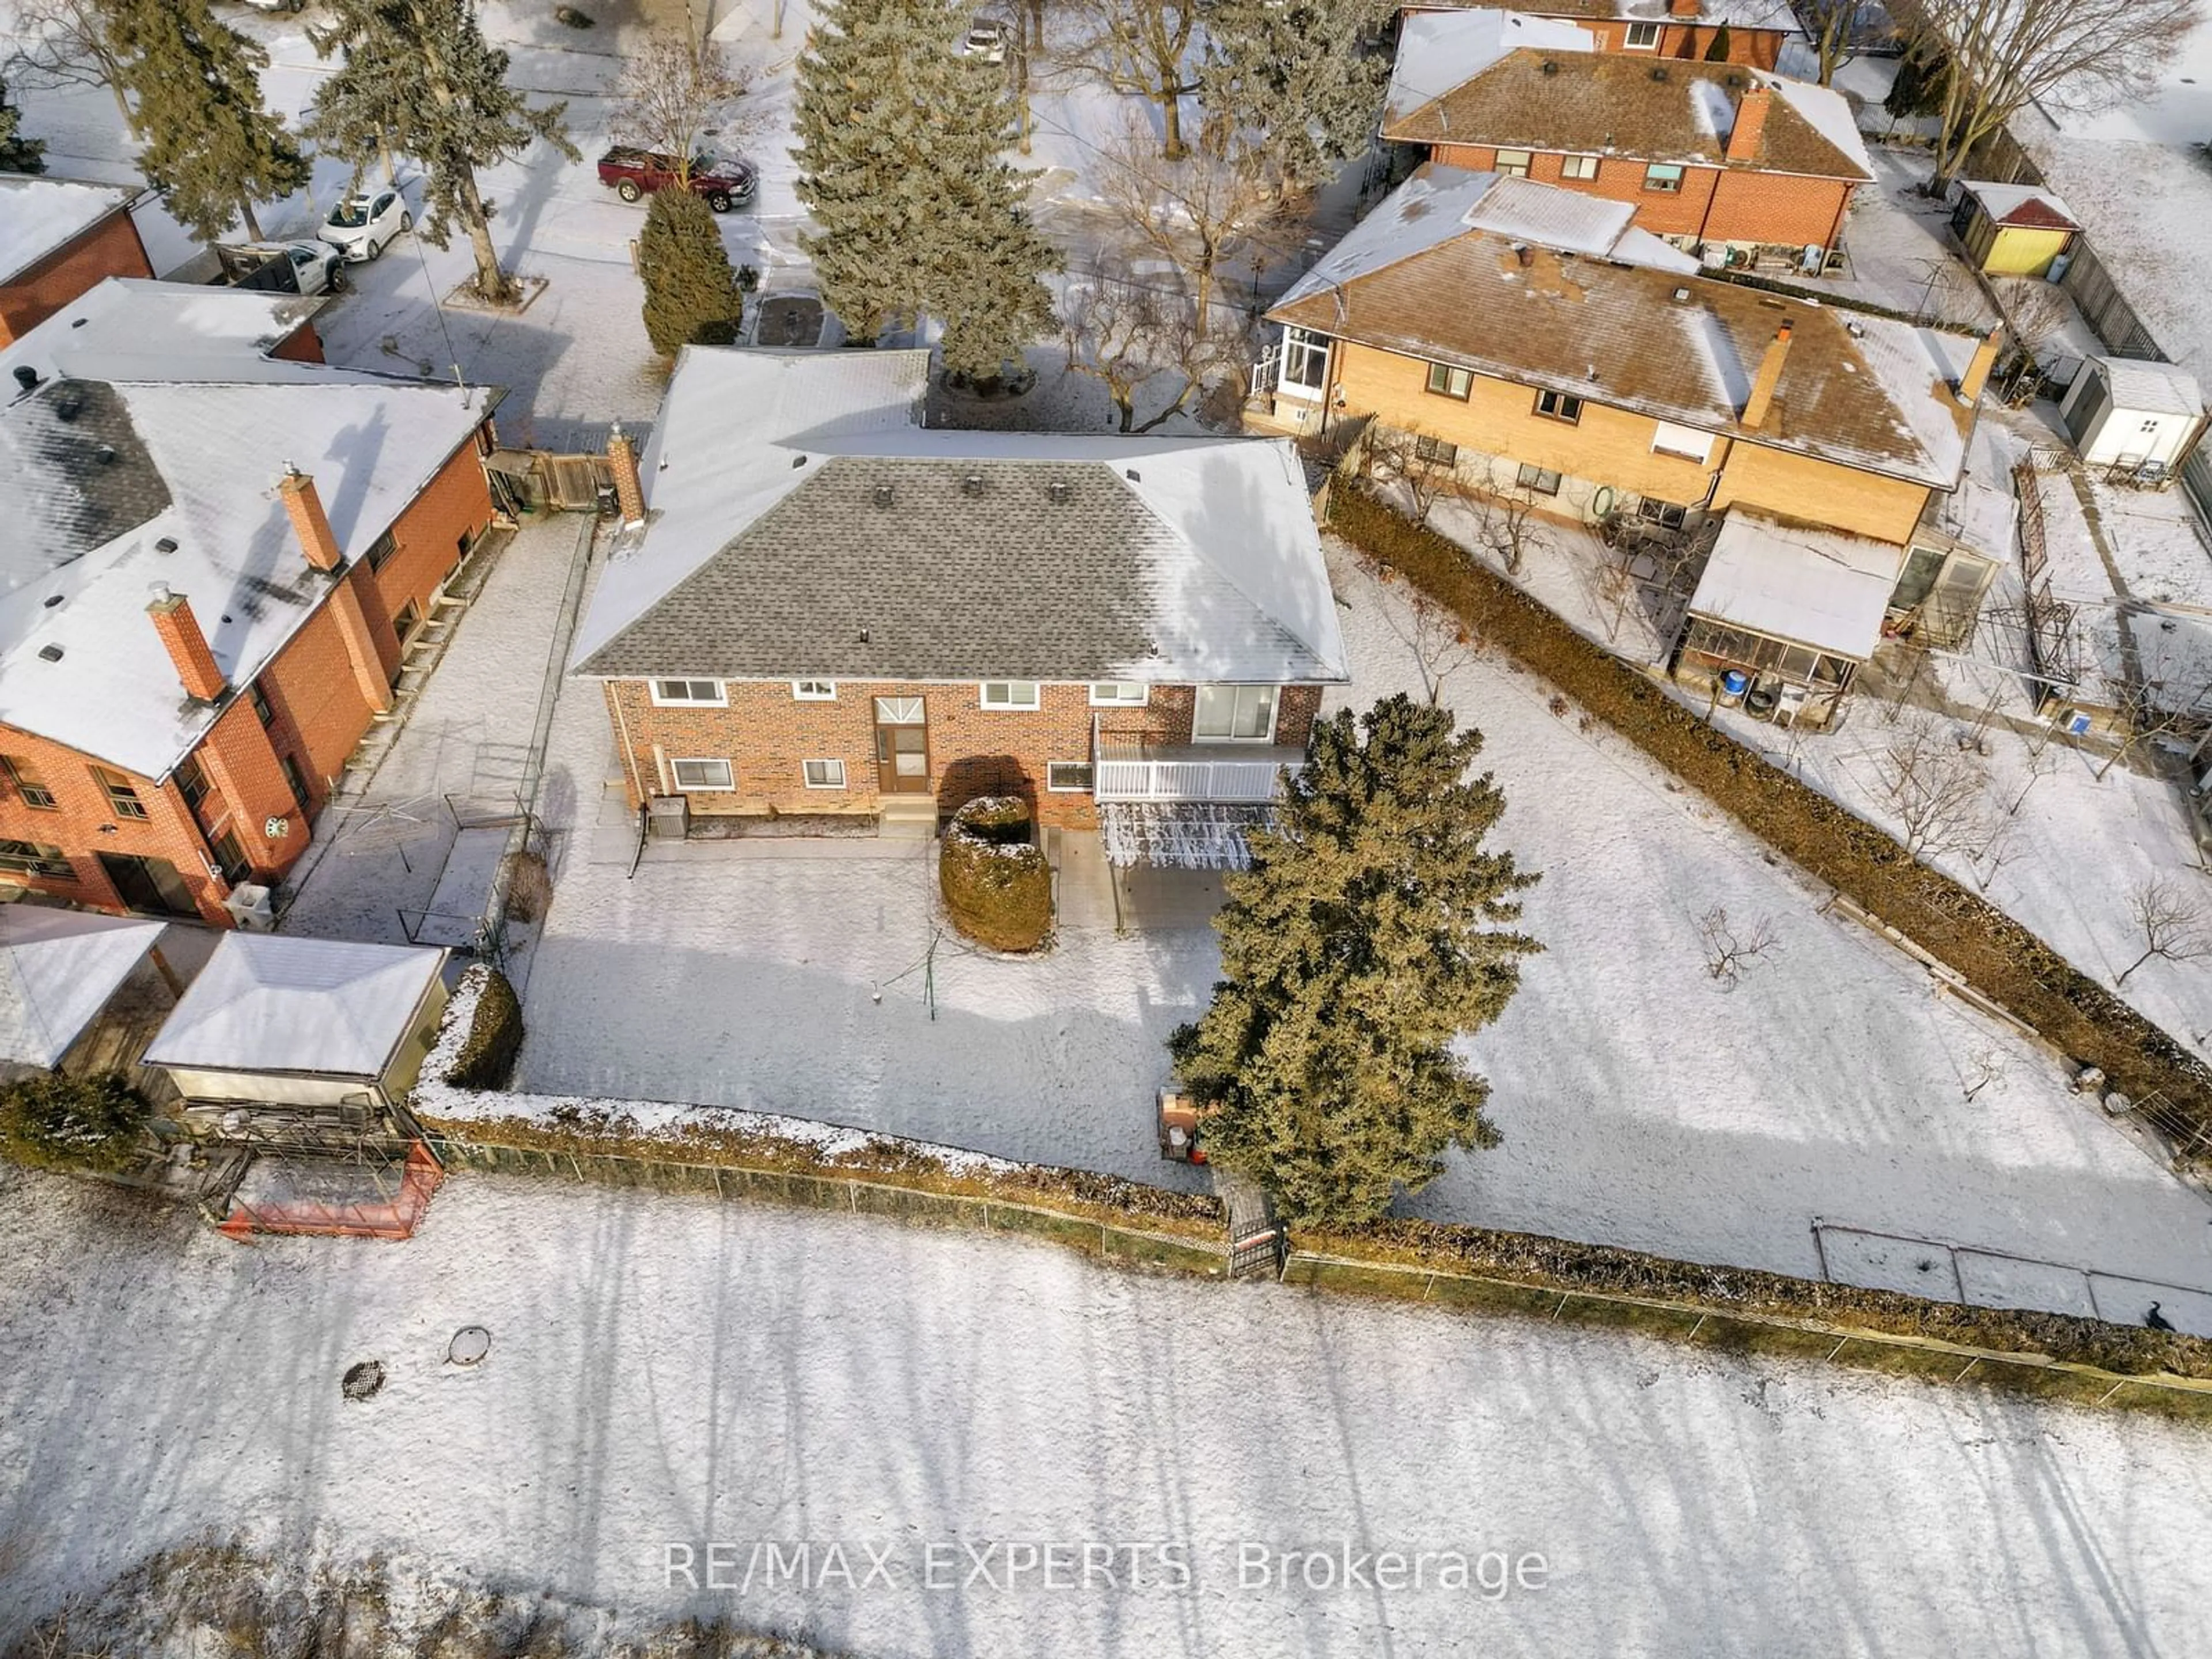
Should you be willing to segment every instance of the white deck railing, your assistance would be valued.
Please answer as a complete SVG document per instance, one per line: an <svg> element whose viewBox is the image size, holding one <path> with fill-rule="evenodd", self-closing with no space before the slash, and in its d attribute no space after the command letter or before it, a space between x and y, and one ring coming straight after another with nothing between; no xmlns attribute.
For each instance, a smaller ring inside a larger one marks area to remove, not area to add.
<svg viewBox="0 0 2212 1659"><path fill-rule="evenodd" d="M1281 763L1274 759L1244 761L1151 759L1134 760L1100 760L1096 765L1093 797L1098 801L1202 802L1263 805L1274 798Z"/></svg>

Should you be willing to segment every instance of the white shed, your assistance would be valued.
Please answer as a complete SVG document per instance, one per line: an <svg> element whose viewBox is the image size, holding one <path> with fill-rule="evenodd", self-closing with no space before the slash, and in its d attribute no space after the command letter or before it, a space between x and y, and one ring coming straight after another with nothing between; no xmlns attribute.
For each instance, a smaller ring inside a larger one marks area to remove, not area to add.
<svg viewBox="0 0 2212 1659"><path fill-rule="evenodd" d="M2094 465L2158 466L2176 472L2204 428L2205 410L2199 385L2188 371L2172 363L2099 356L2085 362L2060 403L2060 415L2083 460Z"/></svg>
<svg viewBox="0 0 2212 1659"><path fill-rule="evenodd" d="M392 1107L403 1104L433 1043L447 998L442 974L449 952L441 949L235 933L226 934L145 1054L145 1063L166 1071L188 1103L231 1103L305 1107Z"/></svg>
<svg viewBox="0 0 2212 1659"><path fill-rule="evenodd" d="M0 1066L10 1069L57 1068L101 1018L113 999L140 971L167 929L163 923L16 904L0 905Z"/></svg>

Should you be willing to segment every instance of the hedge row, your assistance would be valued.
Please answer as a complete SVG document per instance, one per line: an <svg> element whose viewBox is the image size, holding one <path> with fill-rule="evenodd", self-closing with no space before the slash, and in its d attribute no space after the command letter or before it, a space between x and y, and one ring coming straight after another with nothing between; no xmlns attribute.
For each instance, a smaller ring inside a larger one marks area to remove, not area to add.
<svg viewBox="0 0 2212 1659"><path fill-rule="evenodd" d="M483 981L474 1006L470 1030L443 1081L458 1088L503 1091L507 1085L526 1034L521 1007L511 983L499 969L486 967L483 971Z"/></svg>
<svg viewBox="0 0 2212 1659"><path fill-rule="evenodd" d="M2101 1067L2112 1085L2139 1101L2159 1094L2194 1128L2212 1133L2212 1069L2118 998L2067 962L2028 929L1948 877L1910 858L1894 839L1707 725L1648 678L1623 664L1443 536L1395 513L1356 480L1340 477L1330 493L1330 524L1352 544L1461 616L1475 631L1553 684L1739 820L1752 833L1948 964L1978 990L2075 1059ZM2212 1153L2198 1152L2189 1161L2212 1165Z"/></svg>

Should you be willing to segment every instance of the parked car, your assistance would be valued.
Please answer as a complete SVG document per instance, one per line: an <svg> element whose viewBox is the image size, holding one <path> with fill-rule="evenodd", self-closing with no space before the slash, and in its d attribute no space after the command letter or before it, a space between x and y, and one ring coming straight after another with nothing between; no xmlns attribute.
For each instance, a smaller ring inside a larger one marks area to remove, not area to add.
<svg viewBox="0 0 2212 1659"><path fill-rule="evenodd" d="M1010 33L1006 22L987 17L975 18L963 40L963 53L994 65L1003 64L1008 56Z"/></svg>
<svg viewBox="0 0 2212 1659"><path fill-rule="evenodd" d="M412 228L412 216L398 191L388 188L376 191L348 196L335 204L317 234L322 241L339 249L349 264L374 260L393 238Z"/></svg>
<svg viewBox="0 0 2212 1659"><path fill-rule="evenodd" d="M676 183L681 169L677 157L620 145L609 149L597 162L599 182L613 188L623 201L635 203L643 196ZM755 167L742 161L702 155L694 158L690 169L690 188L719 214L751 198L757 181Z"/></svg>
<svg viewBox="0 0 2212 1659"><path fill-rule="evenodd" d="M284 244L252 244L217 245L215 250L225 284L263 291L318 295L343 289L343 254L319 240Z"/></svg>

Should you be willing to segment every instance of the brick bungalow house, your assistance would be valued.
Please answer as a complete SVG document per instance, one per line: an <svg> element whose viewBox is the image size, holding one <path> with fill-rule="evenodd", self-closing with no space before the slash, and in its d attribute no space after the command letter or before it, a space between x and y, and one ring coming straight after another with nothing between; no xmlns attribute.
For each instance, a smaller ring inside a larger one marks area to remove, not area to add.
<svg viewBox="0 0 2212 1659"><path fill-rule="evenodd" d="M82 907L228 922L234 886L275 879L306 850L311 820L374 717L389 707L404 638L492 513L479 456L495 398L484 392L323 368L310 321L315 302L286 295L111 280L0 353L0 470L13 483L11 511L0 524L0 880Z"/></svg>
<svg viewBox="0 0 2212 1659"><path fill-rule="evenodd" d="M106 277L151 277L155 275L129 210L138 192L130 189L26 175L0 174L0 347L9 344Z"/></svg>
<svg viewBox="0 0 2212 1659"><path fill-rule="evenodd" d="M610 444L629 532L610 560L580 630L571 672L602 681L630 805L682 799L693 823L720 816L854 815L926 834L959 802L987 792L1024 793L1044 825L1088 830L1109 818L1109 849L1195 833L1273 798L1279 767L1299 763L1323 686L1346 678L1344 652L1300 462L1281 441L1100 437L923 429L927 352L821 353L690 349L681 356L641 468L625 434Z"/></svg>
<svg viewBox="0 0 2212 1659"><path fill-rule="evenodd" d="M1821 270L1839 245L1852 192L1874 176L1849 103L1837 92L1738 64L1649 61L1565 43L1584 32L1553 22L1500 23L1510 14L1468 12L1407 19L1380 127L1384 139L1419 146L1437 162L1520 176L1633 205L1638 225L1717 264L1751 264L1763 257Z"/></svg>
<svg viewBox="0 0 2212 1659"><path fill-rule="evenodd" d="M1726 28L1724 61L1772 70L1786 41L1799 27L1787 0L1536 0L1518 9L1523 16L1573 23L1588 32L1595 51L1677 60L1703 60ZM1407 8L1409 14L1451 9L1422 3Z"/></svg>
<svg viewBox="0 0 2212 1659"><path fill-rule="evenodd" d="M1825 719L1879 641L1886 618L1941 588L1948 611L1977 604L2002 550L1953 527L1985 520L1953 510L1996 340L1953 334L1670 269L1623 227L1630 210L1534 183L1427 164L1319 262L1268 315L1284 329L1249 418L1262 429L1310 432L1357 416L1413 437L1419 453L1481 493L1504 494L1577 522L1636 521L1691 536L1719 532L1680 651L1694 678L1715 662L1771 672L1817 699L1803 717Z"/></svg>

